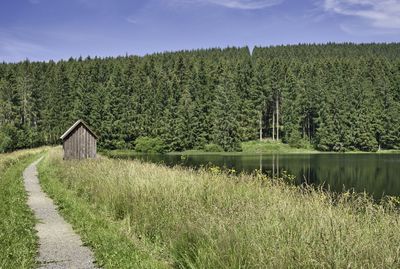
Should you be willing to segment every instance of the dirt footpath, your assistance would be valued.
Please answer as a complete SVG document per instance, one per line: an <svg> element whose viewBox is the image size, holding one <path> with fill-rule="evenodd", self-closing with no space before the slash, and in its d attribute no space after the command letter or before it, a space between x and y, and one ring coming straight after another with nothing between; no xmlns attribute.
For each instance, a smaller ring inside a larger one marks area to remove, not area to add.
<svg viewBox="0 0 400 269"><path fill-rule="evenodd" d="M39 159L26 168L23 174L25 187L29 197L28 204L33 211L36 217L39 221L36 226L39 239L39 254L37 259L39 264L39 268L97 268L93 263L94 259L92 253L88 248L84 246L79 236L73 231L72 226L63 219L59 214L56 207L53 202L41 189L37 175L36 164L42 159Z"/></svg>

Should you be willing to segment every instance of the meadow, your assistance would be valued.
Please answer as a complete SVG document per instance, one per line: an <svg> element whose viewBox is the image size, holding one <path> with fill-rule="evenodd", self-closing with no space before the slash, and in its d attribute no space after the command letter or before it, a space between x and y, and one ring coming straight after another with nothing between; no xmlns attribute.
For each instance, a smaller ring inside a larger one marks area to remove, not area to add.
<svg viewBox="0 0 400 269"><path fill-rule="evenodd" d="M83 241L93 249L99 265L108 268L302 268L400 268L400 239L399 198L389 198L377 204L368 195L344 193L336 195L306 186L298 187L286 184L281 180L271 180L261 174L246 174L236 175L225 173L214 167L197 171L178 167L173 168L139 161L115 160L102 157L96 160L76 161L62 161L61 149L52 149L39 166L41 184L60 207L60 211L82 237Z"/></svg>

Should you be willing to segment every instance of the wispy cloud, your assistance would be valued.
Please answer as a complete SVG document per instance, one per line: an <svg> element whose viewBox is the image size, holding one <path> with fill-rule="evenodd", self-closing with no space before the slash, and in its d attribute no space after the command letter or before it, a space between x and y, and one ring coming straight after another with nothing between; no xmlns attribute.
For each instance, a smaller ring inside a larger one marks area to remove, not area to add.
<svg viewBox="0 0 400 269"><path fill-rule="evenodd" d="M365 37L373 35L375 36L384 35L394 35L398 34L398 30L396 29L383 28L365 27L365 25L354 23L342 23L338 25L342 31L353 36Z"/></svg>
<svg viewBox="0 0 400 269"><path fill-rule="evenodd" d="M323 4L324 10L332 12L338 14L357 17L367 20L372 26L377 28L394 29L400 29L400 0L324 0Z"/></svg>
<svg viewBox="0 0 400 269"><path fill-rule="evenodd" d="M191 4L212 4L225 7L228 8L236 9L251 10L262 9L273 6L277 5L283 2L285 0L175 0L175 2Z"/></svg>
<svg viewBox="0 0 400 269"><path fill-rule="evenodd" d="M42 46L26 41L16 39L8 38L0 38L0 59L3 61L18 61L41 52L46 51ZM33 60L37 60L34 57Z"/></svg>
<svg viewBox="0 0 400 269"><path fill-rule="evenodd" d="M0 61L14 62L22 60L28 58L31 60L40 60L36 56L44 55L50 52L48 49L34 41L24 37L17 33L15 33L19 30L14 28L13 31L5 31L2 29L0 29ZM26 36L27 34L25 31L24 33Z"/></svg>
<svg viewBox="0 0 400 269"><path fill-rule="evenodd" d="M124 19L129 23L133 24L137 24L138 22L138 21L135 17L131 16L127 17Z"/></svg>

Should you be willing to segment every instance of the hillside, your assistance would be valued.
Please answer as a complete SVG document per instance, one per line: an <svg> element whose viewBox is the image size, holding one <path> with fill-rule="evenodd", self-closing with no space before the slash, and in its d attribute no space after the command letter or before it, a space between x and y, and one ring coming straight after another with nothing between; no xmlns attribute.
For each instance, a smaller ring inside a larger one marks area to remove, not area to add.
<svg viewBox="0 0 400 269"><path fill-rule="evenodd" d="M379 148L400 149L400 44L390 44L339 44L284 46L261 48L256 47L251 54L248 48L228 48L161 53L142 57L132 56L113 58L73 59L57 62L23 62L15 64L0 64L0 151L9 151L17 149L57 143L59 137L76 119L81 118L87 122L100 134L100 146L107 149L133 148L137 137L159 137L166 145L168 151L199 149L210 143L218 144L226 151L240 150L240 142L254 140L262 134L263 138L278 138L296 147L310 143L319 150L334 151L354 150L373 151Z"/></svg>

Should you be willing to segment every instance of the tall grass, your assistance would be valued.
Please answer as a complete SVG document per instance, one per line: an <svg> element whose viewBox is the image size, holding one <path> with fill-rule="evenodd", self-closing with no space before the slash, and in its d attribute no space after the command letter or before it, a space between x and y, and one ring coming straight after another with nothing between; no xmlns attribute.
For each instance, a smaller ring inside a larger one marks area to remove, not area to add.
<svg viewBox="0 0 400 269"><path fill-rule="evenodd" d="M35 220L33 214L26 203L27 197L23 184L22 173L27 166L37 158L42 149L25 150L7 154L0 154L0 268L31 268L35 267L35 259L37 251L37 238L34 230Z"/></svg>
<svg viewBox="0 0 400 269"><path fill-rule="evenodd" d="M215 171L193 171L177 167L173 169L158 165L136 161L112 160L104 158L79 162L71 161L62 161L60 151L53 151L42 163L42 169L55 169L50 180L61 181L63 187L73 191L74 195L92 207L95 213L103 216L110 223L115 223L123 234L141 251L173 268L400 268L400 220L397 209L398 199L389 199L383 204L375 204L369 196L346 193L338 197L317 190L286 185L280 181L272 181L261 175L229 175Z"/></svg>
<svg viewBox="0 0 400 269"><path fill-rule="evenodd" d="M44 148L39 148L37 149L23 150L15 151L10 153L6 153L0 154L0 174L3 174L7 168L16 163L22 159L30 155L36 154L46 149Z"/></svg>

